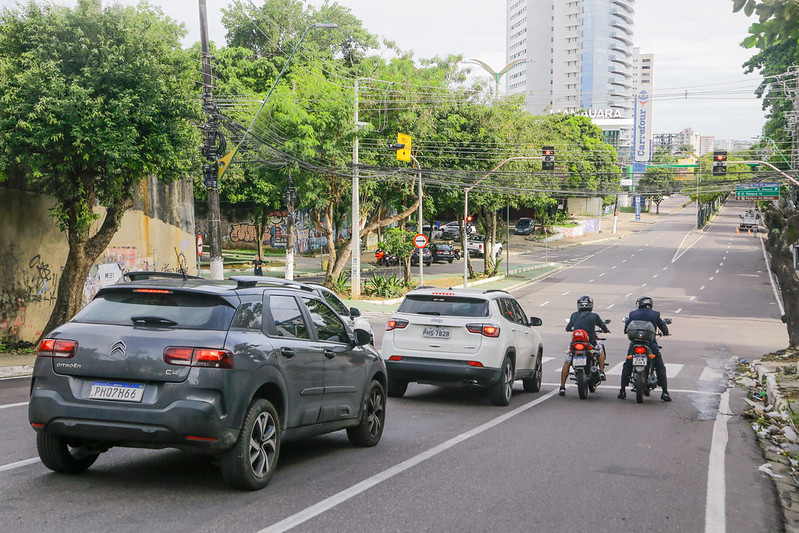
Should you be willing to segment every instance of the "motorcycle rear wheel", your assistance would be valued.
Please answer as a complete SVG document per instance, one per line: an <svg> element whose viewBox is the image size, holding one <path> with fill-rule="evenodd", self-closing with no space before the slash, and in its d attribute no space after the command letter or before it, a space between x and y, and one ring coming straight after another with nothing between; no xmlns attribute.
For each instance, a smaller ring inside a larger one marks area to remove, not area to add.
<svg viewBox="0 0 799 533"><path fill-rule="evenodd" d="M645 386L643 376L643 372L637 372L635 376L634 385L635 383L636 399L636 403L643 403L644 391Z"/></svg>
<svg viewBox="0 0 799 533"><path fill-rule="evenodd" d="M583 369L575 369L575 374L577 383L578 395L581 400L587 399L588 395L588 385L586 377Z"/></svg>

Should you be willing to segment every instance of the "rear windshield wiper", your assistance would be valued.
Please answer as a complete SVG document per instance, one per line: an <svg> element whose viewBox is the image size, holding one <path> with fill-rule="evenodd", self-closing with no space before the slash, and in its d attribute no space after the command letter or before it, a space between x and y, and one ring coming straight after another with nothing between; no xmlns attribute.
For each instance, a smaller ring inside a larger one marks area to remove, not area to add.
<svg viewBox="0 0 799 533"><path fill-rule="evenodd" d="M435 315L437 316L441 314L440 312L434 311L420 311L416 314L427 315Z"/></svg>
<svg viewBox="0 0 799 533"><path fill-rule="evenodd" d="M163 317L153 316L132 316L131 321L135 324L159 325L170 326L175 326L178 324L177 322Z"/></svg>

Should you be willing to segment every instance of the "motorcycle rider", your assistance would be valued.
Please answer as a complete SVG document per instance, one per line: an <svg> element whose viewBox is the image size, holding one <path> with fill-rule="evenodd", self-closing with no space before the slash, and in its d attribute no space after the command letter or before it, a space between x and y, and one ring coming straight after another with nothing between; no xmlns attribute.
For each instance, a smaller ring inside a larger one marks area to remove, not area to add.
<svg viewBox="0 0 799 533"><path fill-rule="evenodd" d="M605 350L601 343L599 343L596 337L596 327L598 327L605 333L610 333L604 321L600 318L598 314L593 312L593 299L587 295L583 295L577 301L577 310L572 314L566 327L567 332L579 329L585 330L588 335L590 344L599 350L599 364L601 380L605 380L604 368L605 366ZM565 395L565 383L568 376L572 360L572 356L571 351L567 351L566 359L562 368L561 375L561 383L559 391L559 395Z"/></svg>
<svg viewBox="0 0 799 533"><path fill-rule="evenodd" d="M636 303L637 309L630 312L623 331L626 333L630 322L634 320L648 321L665 336L669 335L668 327L661 317L659 312L653 310L653 298L646 296L642 296L637 299ZM666 369L664 365L657 341L649 341L650 348L655 357L655 368L659 385L662 390L661 399L666 402L670 402L671 398L668 392ZM626 399L626 387L629 383L632 375L632 359L626 358L622 368L621 385L620 391L617 397L620 399ZM627 353L631 353L633 344L631 342Z"/></svg>

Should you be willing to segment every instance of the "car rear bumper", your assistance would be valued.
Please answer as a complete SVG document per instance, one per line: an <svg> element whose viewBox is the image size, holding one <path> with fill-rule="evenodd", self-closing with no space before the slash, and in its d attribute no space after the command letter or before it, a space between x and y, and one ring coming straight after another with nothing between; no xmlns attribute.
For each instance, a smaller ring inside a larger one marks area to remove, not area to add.
<svg viewBox="0 0 799 533"><path fill-rule="evenodd" d="M465 381L484 386L491 385L499 379L501 374L499 368L494 368L471 366L465 361L455 360L448 360L414 357L405 357L398 361L386 360L386 365L389 379L417 382L460 382Z"/></svg>
<svg viewBox="0 0 799 533"><path fill-rule="evenodd" d="M212 453L230 448L237 441L239 430L224 427L214 404L199 400L179 400L162 407L106 401L99 401L90 406L84 401L68 400L56 391L34 389L29 400L28 413L31 425L38 432L82 439L112 446L125 446L157 449L171 447L189 449L206 453Z"/></svg>

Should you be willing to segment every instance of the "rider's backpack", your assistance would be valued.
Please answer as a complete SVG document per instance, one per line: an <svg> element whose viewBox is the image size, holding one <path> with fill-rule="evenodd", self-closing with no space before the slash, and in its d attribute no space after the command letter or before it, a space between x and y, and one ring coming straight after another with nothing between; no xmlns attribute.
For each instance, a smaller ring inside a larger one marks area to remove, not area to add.
<svg viewBox="0 0 799 533"><path fill-rule="evenodd" d="M656 330L654 326L651 322L643 320L633 320L628 323L627 330L628 339L632 341L639 340L650 341L654 341L656 336Z"/></svg>

